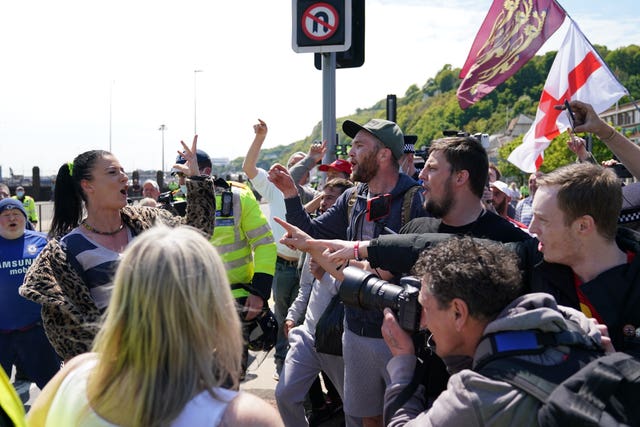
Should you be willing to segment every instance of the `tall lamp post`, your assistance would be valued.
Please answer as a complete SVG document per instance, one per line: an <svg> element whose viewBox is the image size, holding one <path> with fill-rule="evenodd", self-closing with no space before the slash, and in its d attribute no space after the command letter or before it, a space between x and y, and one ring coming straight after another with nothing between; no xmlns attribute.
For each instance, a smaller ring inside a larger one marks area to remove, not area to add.
<svg viewBox="0 0 640 427"><path fill-rule="evenodd" d="M162 146L161 144L162 150L162 165L161 170L164 175L165 169L165 153L164 136L164 132L166 128L165 124L161 124L158 130L161 131L161 136Z"/></svg>
<svg viewBox="0 0 640 427"><path fill-rule="evenodd" d="M197 101L196 103L197 95L197 87L196 83L197 81L196 76L197 78L197 73L200 73L204 70L202 70L196 69L198 70L194 70L194 135L197 134Z"/></svg>

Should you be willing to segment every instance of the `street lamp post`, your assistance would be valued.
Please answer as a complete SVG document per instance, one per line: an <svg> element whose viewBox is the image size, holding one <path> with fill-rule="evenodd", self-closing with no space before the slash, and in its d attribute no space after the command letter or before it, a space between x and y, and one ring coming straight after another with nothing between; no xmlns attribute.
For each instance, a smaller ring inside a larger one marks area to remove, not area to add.
<svg viewBox="0 0 640 427"><path fill-rule="evenodd" d="M199 73L203 71L204 70L200 70L196 69L198 70L194 70L194 135L197 134L197 101L196 103L197 95L197 87L196 83L197 79L196 80L197 73Z"/></svg>
<svg viewBox="0 0 640 427"><path fill-rule="evenodd" d="M162 139L161 138L162 144L162 166L161 170L164 175L165 169L165 153L164 136L164 132L166 128L165 124L161 124L158 130L161 131Z"/></svg>

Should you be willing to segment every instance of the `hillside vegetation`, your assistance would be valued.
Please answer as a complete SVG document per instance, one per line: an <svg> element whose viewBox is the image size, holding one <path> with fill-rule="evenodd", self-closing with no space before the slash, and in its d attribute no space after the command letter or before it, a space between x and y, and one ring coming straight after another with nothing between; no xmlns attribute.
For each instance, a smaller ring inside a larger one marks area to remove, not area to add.
<svg viewBox="0 0 640 427"><path fill-rule="evenodd" d="M511 119L523 114L534 117L540 95L556 52L549 52L535 57L526 64L513 76L480 101L466 110L460 109L456 97L456 91L460 82L458 77L460 69L447 64L433 77L427 79L423 86L411 85L403 95L397 94L397 122L405 133L419 136L416 149L426 145L432 140L441 137L444 129L458 129L473 133L479 132L491 134L502 133ZM632 45L612 50L596 45L598 52L631 95L631 99L623 98L621 103L640 98L640 46ZM284 163L290 154L298 150L306 152L312 140L321 138L321 123L318 123L306 138L290 144L262 150L258 166L268 168L275 160ZM371 107L357 109L353 115L336 118L340 144L350 140L342 133L341 124L347 118L362 124L372 118L386 118L386 97L385 93L384 98ZM545 161L541 170L547 171L566 163L574 158L563 143L551 145L545 152ZM521 172L506 161L506 157L522 140L521 136L500 148L499 166L507 176L517 176ZM594 144L594 155L599 160L610 158L612 154L597 140ZM230 170L241 170L242 158L233 159ZM567 136L557 137L562 142Z"/></svg>

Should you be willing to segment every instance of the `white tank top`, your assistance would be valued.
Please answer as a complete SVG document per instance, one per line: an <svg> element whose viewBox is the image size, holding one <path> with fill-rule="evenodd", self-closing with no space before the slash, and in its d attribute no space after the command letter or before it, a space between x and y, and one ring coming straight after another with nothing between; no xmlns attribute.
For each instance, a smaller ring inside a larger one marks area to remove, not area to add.
<svg viewBox="0 0 640 427"><path fill-rule="evenodd" d="M47 416L45 426L50 427L69 426L98 427L117 426L100 417L90 406L87 396L87 380L90 373L97 363L97 359L90 359L69 373L62 382L54 398ZM207 391L203 391L191 399L171 425L173 427L189 427L202 425L215 426L219 424L228 404L237 396L238 392L220 388L214 388L213 393L218 398L213 398Z"/></svg>

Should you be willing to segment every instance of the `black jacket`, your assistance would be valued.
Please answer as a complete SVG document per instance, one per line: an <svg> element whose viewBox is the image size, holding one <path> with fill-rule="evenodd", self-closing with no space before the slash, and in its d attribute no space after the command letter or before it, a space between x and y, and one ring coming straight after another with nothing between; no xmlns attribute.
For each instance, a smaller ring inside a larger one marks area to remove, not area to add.
<svg viewBox="0 0 640 427"><path fill-rule="evenodd" d="M621 250L632 253L636 255L631 263L614 267L601 273L594 279L582 284L581 289L607 326L615 349L640 357L640 257L636 254L640 251L640 234L621 226L618 230L616 241ZM575 286L574 273L569 266L545 262L537 248L537 238L532 241L516 245L528 292L544 292L553 295L559 305L567 306L580 310L580 306ZM626 326L632 326L635 333L626 335L622 332Z"/></svg>

